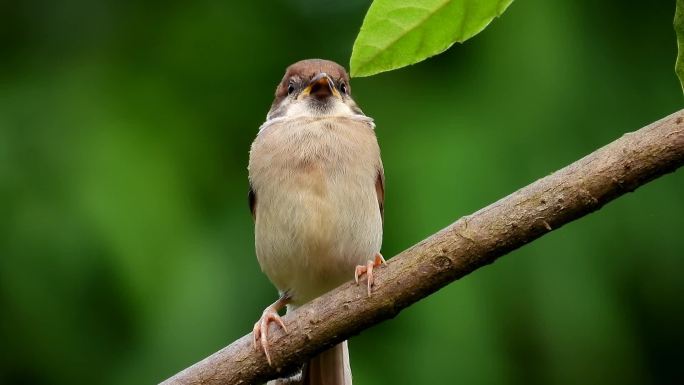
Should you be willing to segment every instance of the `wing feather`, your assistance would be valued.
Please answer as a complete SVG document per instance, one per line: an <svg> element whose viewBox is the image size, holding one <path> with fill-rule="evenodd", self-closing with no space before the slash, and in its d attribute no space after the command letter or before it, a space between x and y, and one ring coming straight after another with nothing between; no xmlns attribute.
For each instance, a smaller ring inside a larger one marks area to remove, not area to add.
<svg viewBox="0 0 684 385"><path fill-rule="evenodd" d="M248 194L248 198L249 206L253 219L256 220L256 205L257 201L256 199L256 195L251 185L250 183L250 185Z"/></svg>
<svg viewBox="0 0 684 385"><path fill-rule="evenodd" d="M384 211L385 189L385 179L383 167L379 167L376 179L375 186L381 218L383 219L383 225L384 223Z"/></svg>

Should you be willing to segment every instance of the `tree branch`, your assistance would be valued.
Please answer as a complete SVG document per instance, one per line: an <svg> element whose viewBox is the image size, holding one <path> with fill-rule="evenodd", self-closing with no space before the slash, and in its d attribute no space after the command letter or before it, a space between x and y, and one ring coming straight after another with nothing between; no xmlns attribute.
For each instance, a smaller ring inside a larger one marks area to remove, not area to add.
<svg viewBox="0 0 684 385"><path fill-rule="evenodd" d="M365 286L347 283L286 315L283 319L289 331L286 336L280 328L272 327L270 335L274 367L268 366L263 352L253 349L251 333L219 351L168 379L162 384L243 384L254 383L280 376L295 369L308 358L382 321L396 316L400 311L444 286L509 252L571 221L597 210L610 201L664 174L674 171L684 163L684 109L637 131L628 134L568 166L458 221L393 258L383 267L378 269L372 298L367 298Z"/></svg>

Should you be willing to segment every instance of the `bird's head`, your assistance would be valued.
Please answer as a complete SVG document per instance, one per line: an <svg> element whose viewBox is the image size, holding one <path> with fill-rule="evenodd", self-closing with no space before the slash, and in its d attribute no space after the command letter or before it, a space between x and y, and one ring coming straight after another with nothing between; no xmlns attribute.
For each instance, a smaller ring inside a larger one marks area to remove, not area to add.
<svg viewBox="0 0 684 385"><path fill-rule="evenodd" d="M267 120L281 117L288 118L302 117L359 115L363 117L363 113L351 97L351 87L349 83L349 77L345 69L337 63L331 61L318 59L309 59L296 62L287 68L285 75L276 90L275 99L267 116Z"/></svg>

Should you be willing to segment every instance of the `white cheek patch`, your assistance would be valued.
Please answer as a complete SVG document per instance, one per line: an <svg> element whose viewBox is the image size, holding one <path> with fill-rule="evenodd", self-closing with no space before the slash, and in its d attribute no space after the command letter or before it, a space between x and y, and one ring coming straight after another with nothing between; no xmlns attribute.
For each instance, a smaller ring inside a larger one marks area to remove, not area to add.
<svg viewBox="0 0 684 385"><path fill-rule="evenodd" d="M314 111L310 111L312 110L306 106L306 102L302 101L295 101L288 106L285 113L283 117L287 118L304 117L309 117L314 116Z"/></svg>
<svg viewBox="0 0 684 385"><path fill-rule="evenodd" d="M372 129L376 128L373 119L364 115L353 111L350 106L338 99L335 99L334 104L325 110L314 108L305 100L298 100L291 102L286 108L286 113L273 118L269 118L259 127L259 132L275 123L284 121L300 119L316 119L337 118L341 117L366 122Z"/></svg>
<svg viewBox="0 0 684 385"><path fill-rule="evenodd" d="M310 117L335 116L347 116L356 115L356 113L347 105L339 99L335 98L332 101L332 106L329 106L325 109L319 109L314 107L306 100L297 100L289 105L286 112L283 117L289 118Z"/></svg>

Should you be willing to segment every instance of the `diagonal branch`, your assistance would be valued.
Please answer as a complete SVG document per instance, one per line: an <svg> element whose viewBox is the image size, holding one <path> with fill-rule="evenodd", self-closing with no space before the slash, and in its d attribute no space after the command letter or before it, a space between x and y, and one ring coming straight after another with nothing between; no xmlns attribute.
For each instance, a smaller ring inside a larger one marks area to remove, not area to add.
<svg viewBox="0 0 684 385"><path fill-rule="evenodd" d="M263 352L253 349L251 333L228 346L166 380L162 384L250 384L276 377L294 369L311 356L373 325L395 316L403 309L453 281L495 260L499 257L567 223L597 210L610 201L664 174L674 171L684 163L684 109L635 132L628 134L566 167L458 221L391 259L377 274L373 297L367 298L365 287L347 283L282 317L290 333L286 336L281 329L273 327L270 334L274 367L268 366Z"/></svg>

